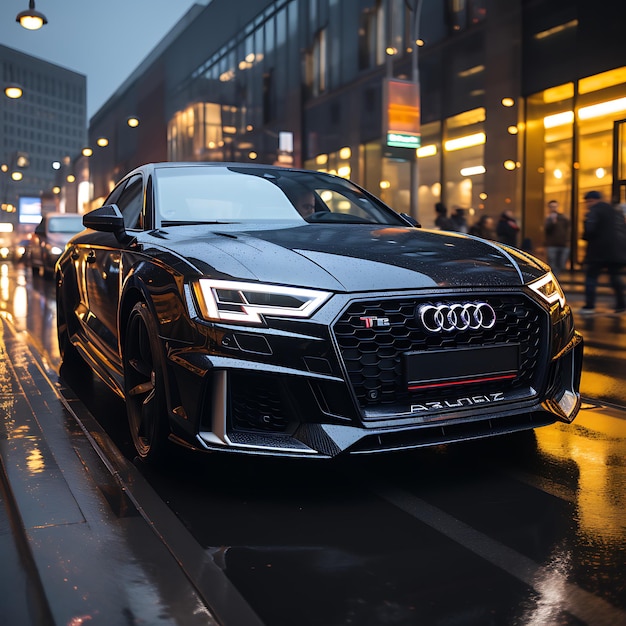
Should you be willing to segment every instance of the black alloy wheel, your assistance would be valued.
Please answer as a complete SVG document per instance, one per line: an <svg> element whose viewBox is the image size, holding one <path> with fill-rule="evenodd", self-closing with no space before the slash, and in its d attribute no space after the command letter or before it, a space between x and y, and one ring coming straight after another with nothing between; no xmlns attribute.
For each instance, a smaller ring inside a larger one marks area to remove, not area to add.
<svg viewBox="0 0 626 626"><path fill-rule="evenodd" d="M144 302L139 302L133 307L128 320L123 354L125 398L130 431L136 451L141 459L151 462L160 462L167 452L169 429L167 418L163 370L163 357L159 342L156 324Z"/></svg>
<svg viewBox="0 0 626 626"><path fill-rule="evenodd" d="M91 368L85 368L85 364L78 351L74 345L70 342L70 334L67 321L68 319L62 297L60 288L57 284L56 299L57 323L57 337L60 357L63 364L70 367L74 366L83 368L91 375Z"/></svg>

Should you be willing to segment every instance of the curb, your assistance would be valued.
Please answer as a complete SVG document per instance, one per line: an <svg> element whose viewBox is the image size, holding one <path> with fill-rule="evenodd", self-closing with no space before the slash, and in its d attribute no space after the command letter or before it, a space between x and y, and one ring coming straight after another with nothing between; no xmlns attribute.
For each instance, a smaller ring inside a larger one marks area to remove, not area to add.
<svg viewBox="0 0 626 626"><path fill-rule="evenodd" d="M29 586L26 601L34 604L19 613L30 617L32 625L87 623L95 626L128 623L168 624L190 626L225 624L259 626L260 621L214 561L161 500L132 463L125 459L81 402L48 371L38 355L7 319L0 318L0 381L5 415L0 421L0 477L15 551L19 553ZM21 599L11 597L7 611Z"/></svg>

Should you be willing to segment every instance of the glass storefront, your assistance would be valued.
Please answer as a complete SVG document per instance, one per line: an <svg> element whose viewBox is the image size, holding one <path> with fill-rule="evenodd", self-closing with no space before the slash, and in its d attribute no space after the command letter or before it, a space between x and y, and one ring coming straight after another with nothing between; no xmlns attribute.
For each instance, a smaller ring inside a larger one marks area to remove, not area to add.
<svg viewBox="0 0 626 626"><path fill-rule="evenodd" d="M356 78L341 64L329 71L331 46L339 50L343 44L338 35L350 22L328 23L328 11L317 12L327 3L309 3L308 45L303 48L297 37L301 4L293 0L275 0L233 39L216 51L194 72L186 86L194 98L184 98L168 124L168 158L178 160L235 160L280 163L279 136L288 130L295 141L292 155L309 156L303 165L354 180L381 198L398 212L412 213L414 189L417 193L417 218L425 228L434 227L435 203L444 202L451 213L457 208L463 209L470 226L486 212L516 198L518 204L517 218L536 255L545 258L543 229L547 203L555 199L572 222L572 258L576 266L584 257L584 243L581 238L584 210L582 195L595 188L609 200L614 193L614 155L625 152L614 137L614 122L626 118L626 67L557 85L527 97L515 124L499 128L495 101L486 106L484 98L472 109L421 125L421 146L416 153L408 149L388 149L377 135L376 120L366 106L349 120L341 120L339 102L309 107L303 121L300 96L294 86L310 95L326 94ZM357 67L363 72L387 62L387 79L392 66L391 55L413 49L408 44L409 5L399 0L374 0L364 3L360 21ZM491 146L504 139L487 130L517 136L518 152L512 160L499 163ZM521 172L513 194L494 183L500 167ZM474 23L476 17L452 12L464 27ZM326 138L319 153L314 138ZM340 3L330 1L328 10L336 10ZM306 63L299 69L302 49Z"/></svg>
<svg viewBox="0 0 626 626"><path fill-rule="evenodd" d="M614 70L552 88L528 98L526 132L525 230L538 244L535 251L543 257L543 224L547 202L553 199L558 201L563 211L573 221L572 260L576 267L583 261L585 248L582 234L585 208L582 198L587 191L599 190L607 201L611 201L613 190L614 147L619 145L619 138L614 137L614 123L626 116L626 67Z"/></svg>

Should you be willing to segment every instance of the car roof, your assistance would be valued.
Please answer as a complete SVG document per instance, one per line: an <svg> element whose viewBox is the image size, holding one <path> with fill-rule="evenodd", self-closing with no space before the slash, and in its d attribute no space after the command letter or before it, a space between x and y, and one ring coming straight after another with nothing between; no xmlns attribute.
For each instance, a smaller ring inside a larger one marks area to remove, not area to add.
<svg viewBox="0 0 626 626"><path fill-rule="evenodd" d="M162 162L152 162L141 165L126 173L123 178L127 178L134 174L142 172L151 172L157 169L175 168L182 167L244 167L252 169L265 170L272 170L282 172L288 171L293 172L320 173L313 170L309 170L301 168L289 168L277 165L257 163L225 162L219 161L196 161L192 162L180 161L164 161ZM327 176L333 176L332 174L324 173Z"/></svg>

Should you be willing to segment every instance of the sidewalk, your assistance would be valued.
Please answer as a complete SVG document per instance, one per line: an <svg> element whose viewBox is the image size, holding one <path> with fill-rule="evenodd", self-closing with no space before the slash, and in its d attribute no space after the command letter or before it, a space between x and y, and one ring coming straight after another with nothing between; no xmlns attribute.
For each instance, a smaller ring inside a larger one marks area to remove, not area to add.
<svg viewBox="0 0 626 626"><path fill-rule="evenodd" d="M163 537L159 536L124 486L124 478L119 472L130 472L141 488L142 476L126 461L120 460L119 468L110 466L76 418L73 404L28 345L6 318L0 318L0 557L2 564L0 579L0 624L27 626L82 624L113 626L132 623L157 624L212 625L218 623ZM176 535L185 539L184 529L175 528Z"/></svg>

